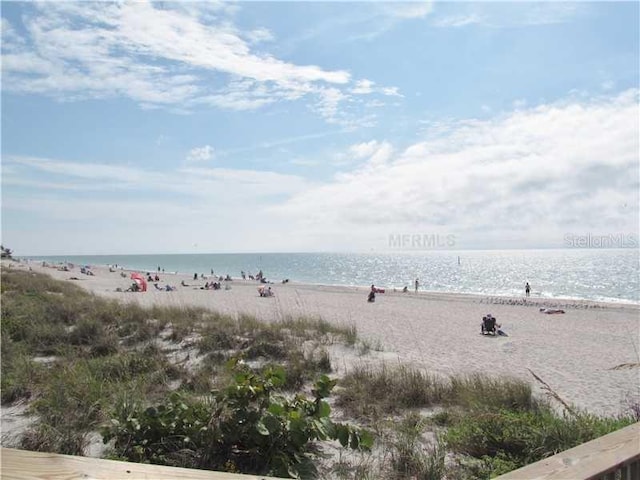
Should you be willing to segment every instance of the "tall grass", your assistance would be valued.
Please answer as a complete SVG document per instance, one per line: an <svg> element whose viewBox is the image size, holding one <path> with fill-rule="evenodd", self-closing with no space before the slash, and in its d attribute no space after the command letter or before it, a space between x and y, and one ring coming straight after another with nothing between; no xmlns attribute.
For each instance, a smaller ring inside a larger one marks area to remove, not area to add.
<svg viewBox="0 0 640 480"><path fill-rule="evenodd" d="M450 401L454 392L450 383L445 378L403 365L391 366L385 364L380 368L369 366L358 366L344 376L339 385L343 388L338 393L337 404L353 415L366 417L371 413L372 409L383 414L395 413L406 408L422 408Z"/></svg>
<svg viewBox="0 0 640 480"><path fill-rule="evenodd" d="M372 409L385 414L395 413L405 408L424 408L436 405L453 405L465 408L472 408L484 406L492 408L507 408L519 410L528 410L536 408L538 402L533 398L530 385L521 380L513 378L493 378L482 374L468 375L455 375L448 378L428 373L405 365L389 366L385 364L380 368L368 366L358 366L344 376L340 383L343 388L338 392L337 403L353 415L366 417Z"/></svg>
<svg viewBox="0 0 640 480"><path fill-rule="evenodd" d="M591 440L633 423L633 417L606 418L580 412L574 415L559 415L548 406L539 407L534 411L519 411L500 409L494 411L484 410L474 410L468 411L449 426L446 436L447 445L454 452L481 460L480 464L468 464L476 470L477 478L487 478L504 473L542 459Z"/></svg>
<svg viewBox="0 0 640 480"><path fill-rule="evenodd" d="M392 367L357 367L343 378L336 403L350 414L368 420L381 418L385 415L396 415L408 409L414 410L437 405L446 407L427 421L448 428L443 438L450 453L458 455L458 467L447 474L450 478L481 479L500 474L539 460L635 422L633 415L610 418L600 417L570 409L574 414L560 415L544 401L534 398L529 384L514 378L496 378L481 374L444 377L435 376L419 370L400 365ZM390 449L392 470L408 478L441 478L443 464L439 459L443 456L441 444L425 448L418 439L426 420L414 415L405 418Z"/></svg>
<svg viewBox="0 0 640 480"><path fill-rule="evenodd" d="M430 444L424 441L423 434L426 423L420 415L410 414L403 418L397 428L395 438L390 444L391 462L391 476L398 478L409 478L419 480L441 480L445 474L445 458L446 452L444 444L438 440L434 443Z"/></svg>
<svg viewBox="0 0 640 480"><path fill-rule="evenodd" d="M355 329L337 327L320 319L298 318L269 324L247 315L236 318L199 308L146 308L97 297L68 282L57 281L43 275L15 270L3 271L1 288L2 404L30 398L30 412L38 417L38 421L21 439L24 448L80 455L87 444L87 435L113 414L112 409L123 398L139 404L147 404L161 398L174 388L196 396L206 393L214 387L224 387L230 380L221 365L231 357L239 355L256 362L258 370L275 363L287 366L288 389L300 389L317 374L331 371L331 358L323 346L339 340L345 341L355 334ZM157 347L159 334L170 330L169 339L177 343L192 333L196 343L193 355L201 356L200 361L191 364L190 369L169 360L168 353ZM37 356L50 356L45 364L34 361Z"/></svg>

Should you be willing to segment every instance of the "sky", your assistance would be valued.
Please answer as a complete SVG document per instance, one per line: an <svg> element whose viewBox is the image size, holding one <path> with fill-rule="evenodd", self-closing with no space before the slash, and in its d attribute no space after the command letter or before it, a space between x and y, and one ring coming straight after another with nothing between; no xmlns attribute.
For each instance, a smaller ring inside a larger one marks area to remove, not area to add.
<svg viewBox="0 0 640 480"><path fill-rule="evenodd" d="M445 248L566 248L568 235L639 235L640 6L638 2L469 2L116 2L1 2L2 30L1 127L2 243L19 255L60 255L261 252L384 252L399 246L391 241L404 235L448 239Z"/></svg>

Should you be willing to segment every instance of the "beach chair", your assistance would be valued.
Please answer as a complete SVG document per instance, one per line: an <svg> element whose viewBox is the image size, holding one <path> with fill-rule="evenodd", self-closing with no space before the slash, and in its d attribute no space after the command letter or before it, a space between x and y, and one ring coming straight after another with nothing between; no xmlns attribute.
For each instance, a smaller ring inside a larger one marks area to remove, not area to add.
<svg viewBox="0 0 640 480"><path fill-rule="evenodd" d="M486 315L488 316L483 317L481 327L481 333L484 335L496 335L497 333L496 323L496 319L490 315Z"/></svg>

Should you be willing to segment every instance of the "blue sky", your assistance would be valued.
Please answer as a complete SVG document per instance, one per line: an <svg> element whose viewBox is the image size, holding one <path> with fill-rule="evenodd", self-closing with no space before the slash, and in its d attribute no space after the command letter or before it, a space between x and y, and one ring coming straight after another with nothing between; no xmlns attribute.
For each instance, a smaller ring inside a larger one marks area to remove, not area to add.
<svg viewBox="0 0 640 480"><path fill-rule="evenodd" d="M542 3L380 2L161 2L2 2L2 241L19 255L305 251L385 251L391 234L455 235L456 248L509 248L562 247L566 234L637 234L639 209L639 4L635 2Z"/></svg>

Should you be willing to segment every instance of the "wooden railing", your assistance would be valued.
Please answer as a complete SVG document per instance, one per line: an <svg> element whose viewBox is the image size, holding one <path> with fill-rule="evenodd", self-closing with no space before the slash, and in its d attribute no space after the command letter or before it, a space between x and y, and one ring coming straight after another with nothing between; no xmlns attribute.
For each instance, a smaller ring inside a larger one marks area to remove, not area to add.
<svg viewBox="0 0 640 480"><path fill-rule="evenodd" d="M0 448L0 479L5 480L85 479L98 480L136 480L140 479L157 480L267 480L266 477L151 465L73 456ZM640 422L622 429L498 477L493 480L640 480ZM274 480L272 476L268 480Z"/></svg>
<svg viewBox="0 0 640 480"><path fill-rule="evenodd" d="M52 479L67 480L77 479L82 480L220 480L274 480L274 478L251 475L244 475L192 469L133 463L84 457L27 451L7 448L0 448L0 480L48 480Z"/></svg>
<svg viewBox="0 0 640 480"><path fill-rule="evenodd" d="M493 480L640 480L640 422L632 425L524 467L501 476Z"/></svg>

